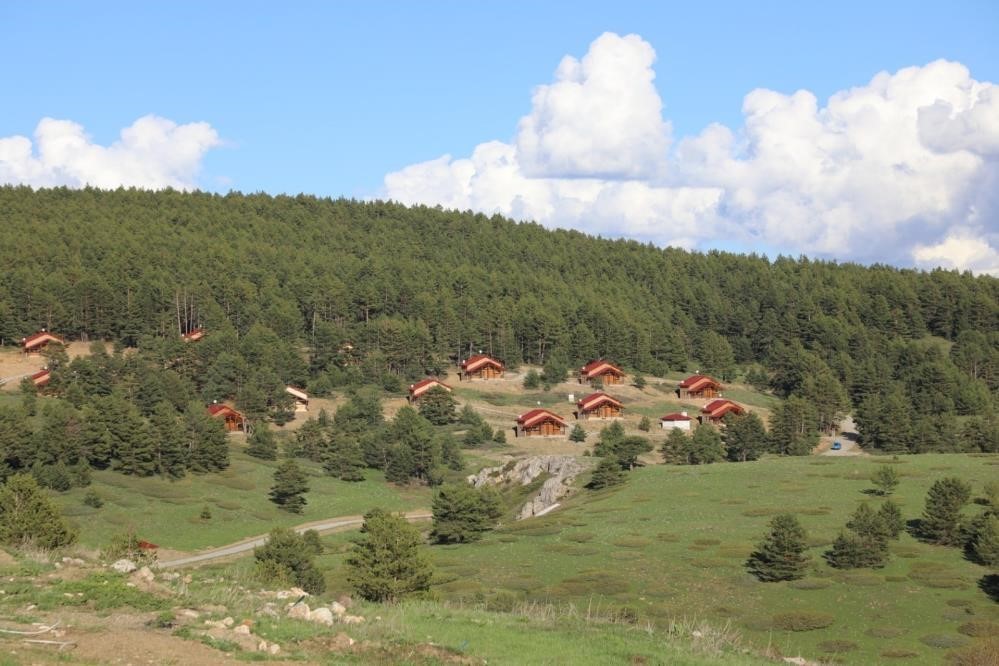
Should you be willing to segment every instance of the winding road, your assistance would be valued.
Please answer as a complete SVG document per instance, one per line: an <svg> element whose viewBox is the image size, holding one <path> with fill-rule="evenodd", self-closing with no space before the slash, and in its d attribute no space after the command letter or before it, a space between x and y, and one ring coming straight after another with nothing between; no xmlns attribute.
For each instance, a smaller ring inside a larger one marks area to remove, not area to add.
<svg viewBox="0 0 999 666"><path fill-rule="evenodd" d="M268 540L268 534L242 540L235 543L206 550L195 554L166 561L157 562L153 567L159 569L176 568L186 566L205 563L224 558L245 554L262 545ZM304 524L293 528L295 532L302 533L308 530L314 530L320 533L332 532L350 528L359 527L363 524L363 516L356 515L333 518ZM432 514L425 510L415 510L403 514L408 522L416 522L432 519Z"/></svg>

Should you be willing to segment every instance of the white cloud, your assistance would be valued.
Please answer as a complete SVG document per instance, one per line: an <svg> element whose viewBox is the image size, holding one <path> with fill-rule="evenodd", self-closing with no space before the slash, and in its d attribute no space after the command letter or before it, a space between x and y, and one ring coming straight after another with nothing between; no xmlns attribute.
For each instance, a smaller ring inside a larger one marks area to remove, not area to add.
<svg viewBox="0 0 999 666"><path fill-rule="evenodd" d="M171 187L179 189L194 189L203 157L209 149L219 146L221 142L216 131L208 123L192 123L181 125L155 115L146 115L122 130L119 139L107 147L93 143L79 124L66 120L42 119L36 127L33 144L28 138L17 135L0 139L0 182L42 187L63 185L74 187L89 185L102 188L129 186L152 189Z"/></svg>
<svg viewBox="0 0 999 666"><path fill-rule="evenodd" d="M662 103L653 85L655 52L641 37L606 34L596 39L582 60L566 57L556 70L554 83L536 88L531 112L520 121L514 141L481 143L466 160L444 156L385 176L386 196L407 203L427 203L508 215L610 236L629 236L660 243L703 248L732 239L747 248L778 249L846 260L933 264L994 273L999 197L992 193L999 180L999 93L993 84L975 81L963 64L944 61L877 75L867 84L836 93L823 105L807 90L786 94L758 88L744 97L744 125L736 130L712 124L696 136L683 138L671 149L670 125L662 117Z"/></svg>

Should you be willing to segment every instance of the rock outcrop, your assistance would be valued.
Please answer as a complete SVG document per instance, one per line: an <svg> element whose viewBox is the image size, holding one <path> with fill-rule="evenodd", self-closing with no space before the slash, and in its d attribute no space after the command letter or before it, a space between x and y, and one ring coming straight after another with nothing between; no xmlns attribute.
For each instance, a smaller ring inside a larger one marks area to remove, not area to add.
<svg viewBox="0 0 999 666"><path fill-rule="evenodd" d="M559 500L571 491L571 482L585 469L578 459L572 456L547 455L545 456L533 456L510 462L501 467L485 468L478 473L467 478L468 482L477 488L487 485L528 485L545 473L551 478L546 479L539 493L522 507L517 519L522 519L545 513L557 504Z"/></svg>

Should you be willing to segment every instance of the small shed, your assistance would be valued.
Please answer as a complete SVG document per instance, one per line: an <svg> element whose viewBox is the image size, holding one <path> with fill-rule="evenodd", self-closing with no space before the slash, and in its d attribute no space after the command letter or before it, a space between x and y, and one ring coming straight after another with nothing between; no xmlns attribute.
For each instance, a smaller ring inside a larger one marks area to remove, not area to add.
<svg viewBox="0 0 999 666"><path fill-rule="evenodd" d="M680 399L709 399L718 397L723 387L720 382L709 376L700 374L695 374L683 380L678 386L677 392Z"/></svg>
<svg viewBox="0 0 999 666"><path fill-rule="evenodd" d="M216 403L207 407L209 415L215 418L224 420L225 428L227 432L241 432L246 433L246 423L244 415L242 413L230 406Z"/></svg>
<svg viewBox="0 0 999 666"><path fill-rule="evenodd" d="M716 424L721 423L722 419L728 414L742 415L746 413L746 409L740 405L728 399L715 399L703 407L699 419L701 423L710 422Z"/></svg>
<svg viewBox="0 0 999 666"><path fill-rule="evenodd" d="M602 359L592 361L581 368L578 377L579 383L592 383L599 379L605 385L612 385L621 383L625 375L622 369L614 364Z"/></svg>
<svg viewBox="0 0 999 666"><path fill-rule="evenodd" d="M183 333L181 337L184 342L195 342L199 341L204 337L206 332L203 328L199 327L191 330L185 333Z"/></svg>
<svg viewBox="0 0 999 666"><path fill-rule="evenodd" d="M459 378L464 380L471 379L491 379L503 377L505 371L505 367L503 363L493 357L483 354L476 354L463 361L460 366Z"/></svg>
<svg viewBox="0 0 999 666"><path fill-rule="evenodd" d="M309 399L309 395L302 389L290 385L285 387L285 391L295 399L295 412L304 412L308 411Z"/></svg>
<svg viewBox="0 0 999 666"><path fill-rule="evenodd" d="M667 414L660 418L661 428L665 430L677 429L689 432L691 429L692 416L691 418L686 411Z"/></svg>
<svg viewBox="0 0 999 666"><path fill-rule="evenodd" d="M537 408L529 411L519 416L517 420L516 431L517 437L566 435L567 423L562 417L546 409Z"/></svg>
<svg viewBox="0 0 999 666"><path fill-rule="evenodd" d="M43 329L32 335L22 338L21 343L24 353L29 355L38 354L50 344L54 344L65 345L66 343L64 339L49 332Z"/></svg>
<svg viewBox="0 0 999 666"><path fill-rule="evenodd" d="M623 403L609 395L603 392L596 392L584 397L577 401L576 419L582 419L599 418L603 419L608 418L618 418L622 416L623 407Z"/></svg>
<svg viewBox="0 0 999 666"><path fill-rule="evenodd" d="M435 378L426 378L409 386L409 393L407 398L410 403L416 403L431 390L437 386L449 392L453 391L451 387Z"/></svg>

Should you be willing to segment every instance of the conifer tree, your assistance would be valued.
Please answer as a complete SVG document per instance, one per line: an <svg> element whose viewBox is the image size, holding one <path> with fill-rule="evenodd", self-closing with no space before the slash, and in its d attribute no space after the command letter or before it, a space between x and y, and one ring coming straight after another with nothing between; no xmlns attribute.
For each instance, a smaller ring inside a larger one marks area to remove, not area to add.
<svg viewBox="0 0 999 666"><path fill-rule="evenodd" d="M8 478L0 487L0 543L16 546L31 544L46 549L51 549L71 544L75 541L76 532L66 521L55 504L39 486L33 477L27 474L16 474Z"/></svg>
<svg viewBox="0 0 999 666"><path fill-rule="evenodd" d="M944 545L956 545L961 541L960 528L961 510L970 498L971 490L969 485L956 477L948 477L934 482L927 494L924 511L919 526L919 535L929 542Z"/></svg>
<svg viewBox="0 0 999 666"><path fill-rule="evenodd" d="M883 465L876 470L872 475L871 480L876 487L879 495L886 496L891 495L898 485L899 481L898 475L894 467L887 465Z"/></svg>
<svg viewBox="0 0 999 666"><path fill-rule="evenodd" d="M864 503L859 506L846 524L846 530L841 532L826 555L827 559L831 566L838 568L871 568L883 566L888 556L887 542L893 528L886 525L882 513L873 511L868 504Z"/></svg>
<svg viewBox="0 0 999 666"><path fill-rule="evenodd" d="M638 429L644 432L649 432L651 429L651 421L648 416L643 416L638 425Z"/></svg>
<svg viewBox="0 0 999 666"><path fill-rule="evenodd" d="M810 558L805 554L807 535L797 519L791 514L780 514L770 521L770 531L747 562L747 569L760 580L767 582L798 579L804 577Z"/></svg>
<svg viewBox="0 0 999 666"><path fill-rule="evenodd" d="M346 560L348 582L359 596L369 601L382 602L393 602L418 593L427 592L432 578L432 568L420 551L421 538L418 530L407 522L403 516L392 514L380 509L374 509L366 515L360 534Z"/></svg>
<svg viewBox="0 0 999 666"><path fill-rule="evenodd" d="M741 416L727 415L724 420L726 424L723 439L728 460L735 462L743 462L756 460L768 449L767 434L762 421L754 411Z"/></svg>
<svg viewBox="0 0 999 666"><path fill-rule="evenodd" d="M325 589L325 579L316 566L313 559L317 554L318 536L314 531L312 536L300 535L289 529L277 527L273 529L264 545L254 549L254 558L257 564L258 574L268 582L283 582L275 579L286 578L307 592L314 595L323 593Z"/></svg>
<svg viewBox="0 0 999 666"><path fill-rule="evenodd" d="M341 480L350 482L363 481L364 456L360 445L356 438L350 435L334 435L330 440L330 446L323 464L326 473Z"/></svg>
<svg viewBox="0 0 999 666"><path fill-rule="evenodd" d="M292 513L301 513L307 503L304 495L309 489L306 476L293 459L288 459L281 464L274 473L274 484L271 488L269 494L270 499L282 509Z"/></svg>
<svg viewBox="0 0 999 666"><path fill-rule="evenodd" d="M677 428L671 428L670 431L660 449L662 455L665 463L670 464L689 464L688 454L688 450L690 446L690 436L683 431Z"/></svg>
<svg viewBox="0 0 999 666"><path fill-rule="evenodd" d="M899 506L891 500L887 500L882 503L878 513L884 525L887 534L890 539L897 539L905 527L905 522Z"/></svg>
<svg viewBox="0 0 999 666"><path fill-rule="evenodd" d="M569 440L577 443L581 443L585 441L587 434L586 430L582 426L580 423L576 423L571 431L569 435Z"/></svg>
<svg viewBox="0 0 999 666"><path fill-rule="evenodd" d="M465 483L443 485L435 494L432 505L433 517L432 539L438 543L466 543L478 540L482 534L491 528L500 515L499 496L491 489L477 489Z"/></svg>
<svg viewBox="0 0 999 666"><path fill-rule="evenodd" d="M992 514L987 514L982 519L974 536L971 549L974 556L978 561L986 566L999 567L999 516Z"/></svg>
<svg viewBox="0 0 999 666"><path fill-rule="evenodd" d="M456 402L451 392L440 386L435 386L421 396L419 407L419 414L428 420L432 424L440 426L452 423L457 419L456 412Z"/></svg>
<svg viewBox="0 0 999 666"><path fill-rule="evenodd" d="M139 416L137 411L132 411L133 416L129 419L133 426L132 432L127 440L120 442L117 453L116 469L124 474L138 476L149 476L157 472L156 452L157 442L150 426Z"/></svg>
<svg viewBox="0 0 999 666"><path fill-rule="evenodd" d="M626 480L625 473L617 459L612 457L608 457L601 460L593 472L591 479L586 488L593 490L597 490L621 484Z"/></svg>
<svg viewBox="0 0 999 666"><path fill-rule="evenodd" d="M187 466L184 447L184 433L176 411L172 405L162 400L156 406L150 418L150 428L155 444L155 459L156 473L173 478L180 478L185 475Z"/></svg>
<svg viewBox="0 0 999 666"><path fill-rule="evenodd" d="M687 458L687 464L709 464L723 461L725 457L725 446L721 435L716 428L708 423L704 423L696 428L688 443L689 447Z"/></svg>
<svg viewBox="0 0 999 666"><path fill-rule="evenodd" d="M224 469L229 466L228 438L222 423L210 417L203 406L193 401L187 408L184 413L186 458L191 472L210 472Z"/></svg>
<svg viewBox="0 0 999 666"><path fill-rule="evenodd" d="M273 433L266 424L260 423L254 430L248 439L248 445L246 451L248 455L264 460L276 460L278 456L278 449L276 440Z"/></svg>

